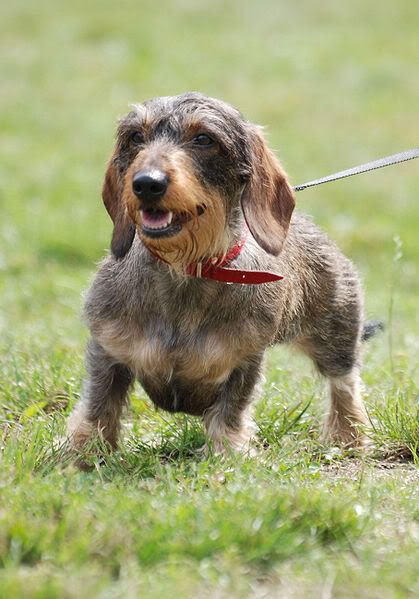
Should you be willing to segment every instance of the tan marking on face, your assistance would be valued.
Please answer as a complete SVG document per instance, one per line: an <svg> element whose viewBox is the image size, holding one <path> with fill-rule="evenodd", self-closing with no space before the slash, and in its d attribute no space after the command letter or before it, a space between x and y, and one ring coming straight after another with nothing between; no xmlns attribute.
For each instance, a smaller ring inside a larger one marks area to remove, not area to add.
<svg viewBox="0 0 419 599"><path fill-rule="evenodd" d="M198 262L213 256L220 256L226 253L231 242L227 226L223 198L214 190L205 189L200 183L195 175L193 162L184 150L169 148L163 146L152 146L140 152L126 173L123 196L130 217L136 225L140 238L149 249L173 266L185 266L193 262ZM169 178L169 188L159 203L159 208L187 215L190 220L182 224L182 230L174 236L152 239L142 233L140 203L132 191L132 179L135 172L153 168L161 169ZM198 208L204 209L203 214L199 215Z"/></svg>

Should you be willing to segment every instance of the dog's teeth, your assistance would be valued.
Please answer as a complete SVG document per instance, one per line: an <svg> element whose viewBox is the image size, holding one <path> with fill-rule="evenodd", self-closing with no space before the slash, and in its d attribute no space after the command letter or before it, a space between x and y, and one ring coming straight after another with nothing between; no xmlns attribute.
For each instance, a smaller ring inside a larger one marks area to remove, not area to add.
<svg viewBox="0 0 419 599"><path fill-rule="evenodd" d="M167 228L171 224L173 217L172 211L165 212L161 211L141 210L141 215L142 221L144 226L148 228L157 230Z"/></svg>

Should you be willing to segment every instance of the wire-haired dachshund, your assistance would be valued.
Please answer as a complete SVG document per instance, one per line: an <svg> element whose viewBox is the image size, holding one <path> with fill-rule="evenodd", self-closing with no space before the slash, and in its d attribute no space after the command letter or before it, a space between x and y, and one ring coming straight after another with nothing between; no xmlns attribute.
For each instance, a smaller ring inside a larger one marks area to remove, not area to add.
<svg viewBox="0 0 419 599"><path fill-rule="evenodd" d="M360 340L374 331L364 323L362 292L354 266L320 230L305 217L294 213L294 193L277 158L266 144L260 128L248 122L233 106L197 93L187 93L179 96L157 98L138 105L119 123L116 145L105 175L102 198L114 224L110 255L103 261L87 296L84 312L92 335L87 348L87 373L82 396L69 419L68 434L74 448L80 448L97 433L113 448L117 445L121 414L133 382L137 378L154 404L164 410L202 416L209 442L216 451L247 450L252 432L250 405L261 383L265 349L276 343L291 343L311 358L320 373L329 379L331 404L325 427L325 438L348 445L362 445L368 420L360 394Z"/></svg>

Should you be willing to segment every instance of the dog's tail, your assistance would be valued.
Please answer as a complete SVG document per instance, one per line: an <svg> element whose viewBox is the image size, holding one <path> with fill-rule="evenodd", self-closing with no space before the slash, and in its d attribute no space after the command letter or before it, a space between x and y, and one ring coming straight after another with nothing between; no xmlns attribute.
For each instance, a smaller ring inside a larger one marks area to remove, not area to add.
<svg viewBox="0 0 419 599"><path fill-rule="evenodd" d="M369 320L364 323L362 334L362 338L361 336L362 341L367 341L371 338L378 332L384 330L385 326L383 321L377 320Z"/></svg>

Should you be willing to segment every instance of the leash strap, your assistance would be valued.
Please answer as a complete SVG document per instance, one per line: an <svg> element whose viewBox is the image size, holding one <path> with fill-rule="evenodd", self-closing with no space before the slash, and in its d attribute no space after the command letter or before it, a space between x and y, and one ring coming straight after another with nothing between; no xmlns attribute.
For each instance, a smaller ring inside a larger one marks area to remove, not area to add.
<svg viewBox="0 0 419 599"><path fill-rule="evenodd" d="M315 186L345 178L355 175L374 170L414 159L419 157L419 148L415 148L410 150L405 151L385 157L345 170L335 173L331 175L308 182L294 187L294 191L300 191Z"/></svg>

